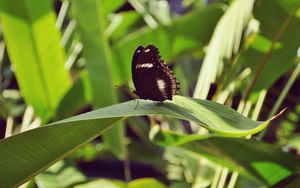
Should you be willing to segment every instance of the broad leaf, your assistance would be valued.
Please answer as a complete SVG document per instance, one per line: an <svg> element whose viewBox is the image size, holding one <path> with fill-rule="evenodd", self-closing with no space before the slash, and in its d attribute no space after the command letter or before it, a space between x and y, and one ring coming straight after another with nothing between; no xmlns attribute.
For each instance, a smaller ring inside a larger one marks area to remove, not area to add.
<svg viewBox="0 0 300 188"><path fill-rule="evenodd" d="M134 116L138 116L156 114L192 121L204 127L213 132L228 136L243 136L256 133L268 125L268 121L260 122L251 120L243 116L230 108L214 102L178 96L175 96L172 101L168 101L158 105L148 100L140 100L136 110L137 100L130 101L114 105L76 116L60 121L13 136L0 141L0 173L1 185L5 187L10 187L19 185L30 179L40 172L44 170L52 164L68 155L81 146L90 141L111 127L123 118Z"/></svg>

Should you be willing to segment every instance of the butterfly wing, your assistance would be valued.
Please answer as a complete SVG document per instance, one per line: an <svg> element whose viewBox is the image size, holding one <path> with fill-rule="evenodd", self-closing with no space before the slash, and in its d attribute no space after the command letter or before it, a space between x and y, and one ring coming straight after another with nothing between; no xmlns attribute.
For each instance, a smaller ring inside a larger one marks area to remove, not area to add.
<svg viewBox="0 0 300 188"><path fill-rule="evenodd" d="M141 46L138 47L135 52L132 61L132 76L133 80L136 90L135 92L140 98L153 100L156 101L163 101L167 99L171 100L173 95L177 94L179 90L179 84L175 77L173 73L164 63L160 56L158 49L153 45L148 45L145 49Z"/></svg>
<svg viewBox="0 0 300 188"><path fill-rule="evenodd" d="M136 89L136 82L138 79L138 69L135 67L137 67L138 61L139 56L143 53L144 47L142 46L138 46L135 51L132 59L132 68L131 66L132 72L132 78Z"/></svg>
<svg viewBox="0 0 300 188"><path fill-rule="evenodd" d="M150 47L150 45L145 48L141 46L138 47L135 52L132 61L132 76L134 85L136 89L135 93L141 98L145 99L158 100L156 96L160 95L155 82L155 72L159 69L155 66L157 65L157 61L155 59L155 55L157 51L155 47L151 45Z"/></svg>

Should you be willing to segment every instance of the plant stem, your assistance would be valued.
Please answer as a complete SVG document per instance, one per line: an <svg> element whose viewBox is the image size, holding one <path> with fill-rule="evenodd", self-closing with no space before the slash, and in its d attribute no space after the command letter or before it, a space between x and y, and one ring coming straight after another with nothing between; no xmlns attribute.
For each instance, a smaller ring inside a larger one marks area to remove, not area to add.
<svg viewBox="0 0 300 188"><path fill-rule="evenodd" d="M12 117L13 116L8 116L7 118L6 127L5 134L5 138L10 137L12 135L13 125L13 121L14 121Z"/></svg>
<svg viewBox="0 0 300 188"><path fill-rule="evenodd" d="M300 5L299 3L294 10L290 13L290 15L284 22L277 32L272 40L272 43L270 48L267 54L264 55L261 60L259 66L256 71L254 76L246 90L246 95L245 93L244 101L246 101L248 99L251 92L253 88L255 83L263 70L268 61L272 54L276 44L285 32L291 23L295 16L294 15L298 9Z"/></svg>
<svg viewBox="0 0 300 188"><path fill-rule="evenodd" d="M218 184L221 174L222 170L222 166L218 166L216 170L216 172L213 180L211 186L211 188L216 188Z"/></svg>
<svg viewBox="0 0 300 188"><path fill-rule="evenodd" d="M223 168L221 174L219 181L219 183L217 187L217 188L221 188L225 187L225 183L227 178L228 172L229 174L229 169L227 168Z"/></svg>
<svg viewBox="0 0 300 188"><path fill-rule="evenodd" d="M235 185L238 178L239 173L236 171L232 173L229 183L227 188L234 188Z"/></svg>
<svg viewBox="0 0 300 188"><path fill-rule="evenodd" d="M275 103L275 104L272 109L269 115L268 114L268 119L269 119L274 116L277 111L278 113L279 108L281 105L284 99L287 95L292 85L295 81L299 75L300 71L300 60L299 62L298 60L297 65L288 81L285 85L285 86L279 96ZM262 131L259 135L260 140L261 139L263 138L265 133L270 129L270 126L267 127L267 128Z"/></svg>

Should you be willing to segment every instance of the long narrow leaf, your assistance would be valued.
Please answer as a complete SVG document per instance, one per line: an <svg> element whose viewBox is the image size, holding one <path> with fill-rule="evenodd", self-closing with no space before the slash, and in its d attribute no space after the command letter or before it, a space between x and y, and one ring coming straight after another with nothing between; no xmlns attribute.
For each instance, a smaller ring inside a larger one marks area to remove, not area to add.
<svg viewBox="0 0 300 188"><path fill-rule="evenodd" d="M87 70L91 84L92 96L92 106L95 108L106 106L116 102L116 95L112 77L112 65L110 49L108 44L108 40L104 33L105 29L104 5L102 0L73 0L73 8L75 17L78 23L79 31L82 42L84 46L83 53L87 63ZM107 147L120 157L124 157L125 150L123 146L124 132L123 126L119 126L112 129L104 135L104 140Z"/></svg>
<svg viewBox="0 0 300 188"><path fill-rule="evenodd" d="M17 3L9 0L3 0L0 5L1 7L1 21L3 28L4 37L7 47L10 60L14 67L18 83L21 89L22 94L27 104L32 105L37 115L41 117L44 121L53 116L59 102L70 84L70 78L67 72L64 68L64 53L60 44L60 36L55 27L55 15L49 1L22 0Z"/></svg>
<svg viewBox="0 0 300 188"><path fill-rule="evenodd" d="M32 178L32 177L48 167L52 164L68 155L81 146L99 135L123 118L134 116L157 114L193 121L203 126L213 132L229 136L243 136L256 133L265 127L270 121L260 122L251 120L245 117L228 107L212 102L178 96L175 96L173 101L169 101L159 105L154 104L152 101L140 100L137 109L135 109L137 100L130 101L107 107L57 122L10 137L0 141L0 177L1 183L0 187L11 187L19 185Z"/></svg>

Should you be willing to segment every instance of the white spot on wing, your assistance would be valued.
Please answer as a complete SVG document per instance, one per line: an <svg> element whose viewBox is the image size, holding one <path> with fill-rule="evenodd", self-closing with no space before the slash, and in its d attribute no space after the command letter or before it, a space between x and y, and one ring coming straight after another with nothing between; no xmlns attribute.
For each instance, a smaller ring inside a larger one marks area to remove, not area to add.
<svg viewBox="0 0 300 188"><path fill-rule="evenodd" d="M150 52L150 49L148 48L146 49L145 50L146 53Z"/></svg>
<svg viewBox="0 0 300 188"><path fill-rule="evenodd" d="M145 67L150 68L154 67L153 66L153 64L152 63L149 63L145 64Z"/></svg>
<svg viewBox="0 0 300 188"><path fill-rule="evenodd" d="M157 85L160 91L162 96L165 97L167 97L166 94L165 90L166 86L166 85L165 81L161 79L157 79Z"/></svg>
<svg viewBox="0 0 300 188"><path fill-rule="evenodd" d="M161 90L165 89L165 87L166 85L164 80L158 79L157 80L157 84L159 89Z"/></svg>
<svg viewBox="0 0 300 188"><path fill-rule="evenodd" d="M154 65L151 63L144 63L142 64L138 64L137 63L136 68L152 68Z"/></svg>

